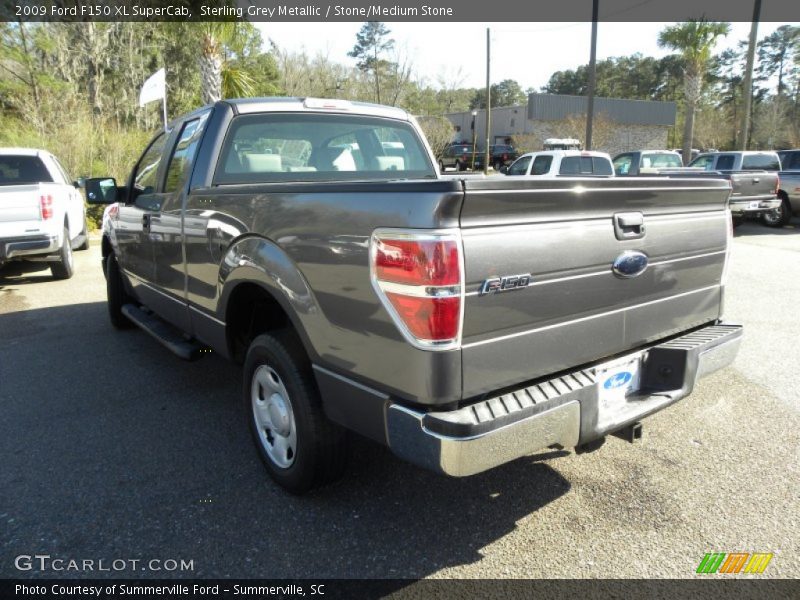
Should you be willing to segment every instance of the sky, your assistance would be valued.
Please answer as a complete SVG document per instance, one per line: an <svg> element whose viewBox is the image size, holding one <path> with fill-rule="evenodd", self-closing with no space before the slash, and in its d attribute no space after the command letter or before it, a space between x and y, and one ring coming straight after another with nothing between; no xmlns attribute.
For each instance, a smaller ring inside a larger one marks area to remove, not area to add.
<svg viewBox="0 0 800 600"><path fill-rule="evenodd" d="M496 83L505 79L513 79L519 82L523 89L540 87L546 84L551 74L559 70L572 69L589 62L591 22L572 23L423 23L387 22L397 47L411 55L416 77L436 87L440 78L463 87L483 87L486 80L486 27L490 27L492 52L491 81ZM347 56L355 42L355 36L363 23L306 23L256 23L265 39L272 39L281 49L298 51L304 49L311 55L321 52L337 62L354 65L355 61ZM668 23L602 23L598 25L598 60L614 56L623 56L639 52L646 56L661 57L671 53L657 46L657 35ZM736 46L738 42L749 37L750 23L731 23L731 33L717 44L716 51ZM759 23L758 38L766 37L784 23Z"/></svg>

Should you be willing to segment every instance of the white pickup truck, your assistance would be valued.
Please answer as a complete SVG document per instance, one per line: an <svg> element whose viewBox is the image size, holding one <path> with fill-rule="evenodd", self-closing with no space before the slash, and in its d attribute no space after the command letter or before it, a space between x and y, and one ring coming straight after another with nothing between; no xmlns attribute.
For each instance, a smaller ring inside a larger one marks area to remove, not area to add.
<svg viewBox="0 0 800 600"><path fill-rule="evenodd" d="M84 202L77 183L71 182L64 169L53 155L43 150L23 148L0 148L0 266L12 260L48 261L54 279L67 279L73 275L74 267L72 251L88 249L89 245Z"/></svg>
<svg viewBox="0 0 800 600"><path fill-rule="evenodd" d="M570 150L550 150L527 153L521 156L507 168L500 169L502 173L509 176L520 175L544 178L587 176L614 177L614 171L610 157L607 153L592 151Z"/></svg>

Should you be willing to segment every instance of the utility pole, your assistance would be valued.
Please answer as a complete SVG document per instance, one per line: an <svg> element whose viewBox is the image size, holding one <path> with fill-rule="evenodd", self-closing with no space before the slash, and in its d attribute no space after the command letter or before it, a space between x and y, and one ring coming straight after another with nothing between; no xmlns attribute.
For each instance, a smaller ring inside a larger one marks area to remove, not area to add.
<svg viewBox="0 0 800 600"><path fill-rule="evenodd" d="M486 127L485 131L486 139L485 156L483 174L488 174L489 163L491 158L490 145L491 117L490 71L490 28L487 27L486 32L486 50L487 54L486 59Z"/></svg>
<svg viewBox="0 0 800 600"><path fill-rule="evenodd" d="M593 121L596 80L596 57L597 35L599 4L599 0L593 0L592 17L591 47L590 54L588 92L587 115L585 142L584 148L587 150L592 150Z"/></svg>
<svg viewBox="0 0 800 600"><path fill-rule="evenodd" d="M752 77L757 37L758 24L760 19L761 4L761 0L755 0L753 12L746 64L745 76L743 86L743 92L744 108L742 117L738 147L742 150L746 150L749 136L751 106L752 100Z"/></svg>

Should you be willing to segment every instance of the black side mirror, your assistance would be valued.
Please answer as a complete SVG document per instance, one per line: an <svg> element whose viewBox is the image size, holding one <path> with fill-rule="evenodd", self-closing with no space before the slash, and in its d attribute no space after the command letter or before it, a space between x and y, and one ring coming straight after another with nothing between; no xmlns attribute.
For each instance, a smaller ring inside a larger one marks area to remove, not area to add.
<svg viewBox="0 0 800 600"><path fill-rule="evenodd" d="M111 204L118 201L118 190L115 179L111 178L90 178L85 180L86 197L89 204Z"/></svg>
<svg viewBox="0 0 800 600"><path fill-rule="evenodd" d="M86 181L84 177L79 177L77 180L73 181L72 185L77 189L81 189L85 187L85 181Z"/></svg>

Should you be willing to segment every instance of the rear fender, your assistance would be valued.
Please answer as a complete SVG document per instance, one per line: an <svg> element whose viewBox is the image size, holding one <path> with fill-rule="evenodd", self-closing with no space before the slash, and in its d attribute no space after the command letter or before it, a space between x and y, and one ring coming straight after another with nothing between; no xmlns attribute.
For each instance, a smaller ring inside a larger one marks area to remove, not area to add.
<svg viewBox="0 0 800 600"><path fill-rule="evenodd" d="M264 238L251 236L238 240L230 246L221 262L219 277L221 291L217 317L225 322L231 293L242 283L258 284L277 301L288 316L302 340L308 354L314 360L319 356L315 349L319 346L319 336L325 327L323 314L308 283L293 260L276 243ZM308 332L315 332L311 336Z"/></svg>

